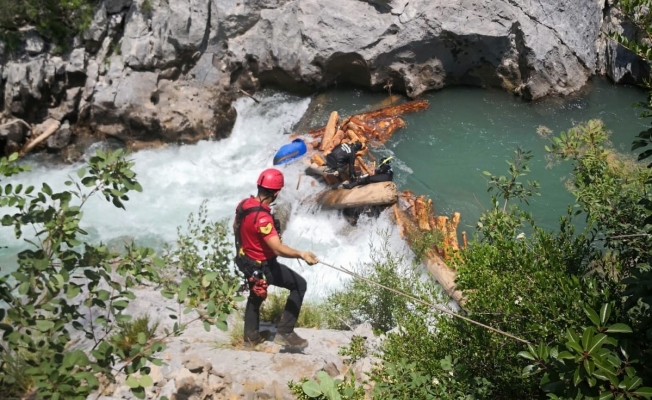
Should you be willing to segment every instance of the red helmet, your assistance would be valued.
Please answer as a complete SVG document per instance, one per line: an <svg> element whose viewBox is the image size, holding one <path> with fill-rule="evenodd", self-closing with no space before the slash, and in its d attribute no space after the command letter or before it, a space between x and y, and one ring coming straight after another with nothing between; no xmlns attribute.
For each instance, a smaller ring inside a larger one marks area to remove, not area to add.
<svg viewBox="0 0 652 400"><path fill-rule="evenodd" d="M279 190L283 188L284 184L284 177L281 171L273 168L268 168L261 173L257 181L257 185L266 189L273 190Z"/></svg>

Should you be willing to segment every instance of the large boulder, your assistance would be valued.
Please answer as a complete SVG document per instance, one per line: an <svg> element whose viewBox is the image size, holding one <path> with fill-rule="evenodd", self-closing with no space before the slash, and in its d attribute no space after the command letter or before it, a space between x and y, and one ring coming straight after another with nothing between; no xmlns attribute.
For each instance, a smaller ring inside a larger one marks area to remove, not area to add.
<svg viewBox="0 0 652 400"><path fill-rule="evenodd" d="M346 81L378 89L390 81L396 89L404 90L411 96L417 96L425 91L453 84L502 86L531 99L551 94L567 94L579 89L596 69L596 41L602 21L602 7L598 2L587 0L569 3L559 0L544 3L529 1L516 3L506 0L479 2L472 0L419 0L407 2L393 1L332 1L304 0L288 2L276 9L260 9L260 18L252 29L228 41L235 62L245 65L254 65L262 83L301 83L313 86ZM256 16L255 8L248 14Z"/></svg>
<svg viewBox="0 0 652 400"><path fill-rule="evenodd" d="M649 76L649 66L601 32L618 32L637 39L635 28L607 2L592 0L513 1L441 0L264 0L248 2L236 0L105 0L99 3L89 28L74 41L74 51L61 57L48 54L49 45L30 35L20 54L5 62L4 47L0 41L0 110L38 124L46 117L85 121L97 132L126 140L171 141L193 141L206 137L227 136L236 116L231 103L240 88L250 92L269 84L307 93L335 84L348 83L379 90L389 87L413 97L451 85L498 86L528 99L569 94L581 88L592 74L604 74L619 82L636 83Z"/></svg>

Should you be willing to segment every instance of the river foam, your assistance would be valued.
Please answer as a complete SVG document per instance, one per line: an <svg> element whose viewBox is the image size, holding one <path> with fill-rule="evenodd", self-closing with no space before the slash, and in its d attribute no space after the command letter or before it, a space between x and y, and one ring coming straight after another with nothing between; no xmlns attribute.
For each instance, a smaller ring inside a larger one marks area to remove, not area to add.
<svg viewBox="0 0 652 400"><path fill-rule="evenodd" d="M172 146L140 151L130 155L144 192L131 194L125 210L115 208L101 197L94 198L85 206L82 227L89 230L89 241L109 243L133 238L139 244L160 248L163 243L173 243L176 238L178 226L185 226L188 214L197 211L202 201L206 200L210 220L233 220L235 207L240 200L256 192L256 178L262 170L272 165L272 158L279 147L291 140L287 134L306 112L311 100L276 93L260 98L260 105L247 97L236 101L238 116L231 137L218 141L203 141L194 145ZM376 248L386 239L394 253L410 257L410 253L398 233L387 212L373 220L362 218L356 228L351 227L336 211L319 210L310 201L304 201L325 188L309 176L303 175L297 190L297 182L305 167L301 160L279 168L285 173L286 185L279 198L279 202L292 204L292 214L283 238L285 243L300 250L311 250L322 260L334 265L349 266L371 261L372 242ZM346 276L322 265L308 266L295 260L285 260L287 265L301 273L308 281L308 298L321 297L331 289L339 287ZM40 186L41 182L46 181L56 190L64 190L69 175L74 176L81 164L70 166L53 166L37 165L30 172L2 181ZM13 237L12 228L0 229L0 241L9 245L9 249L0 249L0 259L5 273L21 245Z"/></svg>

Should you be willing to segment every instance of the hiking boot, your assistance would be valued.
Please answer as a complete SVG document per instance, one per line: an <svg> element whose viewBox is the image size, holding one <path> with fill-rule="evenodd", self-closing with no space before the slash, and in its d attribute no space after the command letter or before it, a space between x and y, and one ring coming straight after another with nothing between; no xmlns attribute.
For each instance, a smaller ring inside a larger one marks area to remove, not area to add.
<svg viewBox="0 0 652 400"><path fill-rule="evenodd" d="M260 344L268 340L269 340L273 333L269 330L264 330L259 332L258 333L257 338L249 338L245 337L244 340L244 345L245 349L254 349Z"/></svg>
<svg viewBox="0 0 652 400"><path fill-rule="evenodd" d="M305 349L308 345L308 341L304 339L299 336L293 331L292 332L283 334L284 333L277 333L274 339L274 343L278 344L282 346L286 346L298 349Z"/></svg>

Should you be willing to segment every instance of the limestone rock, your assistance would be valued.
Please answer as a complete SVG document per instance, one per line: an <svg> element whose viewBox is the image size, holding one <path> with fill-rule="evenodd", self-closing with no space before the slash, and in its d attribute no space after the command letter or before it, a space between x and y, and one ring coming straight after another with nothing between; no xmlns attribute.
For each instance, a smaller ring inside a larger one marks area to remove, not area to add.
<svg viewBox="0 0 652 400"><path fill-rule="evenodd" d="M324 367L323 370L324 371L331 377L335 377L341 374L340 373L340 372L336 365L332 362L328 362Z"/></svg>
<svg viewBox="0 0 652 400"><path fill-rule="evenodd" d="M208 372L212 370L212 366L210 362L207 362L202 359L196 354L193 353L187 356L183 362L183 366L193 373Z"/></svg>
<svg viewBox="0 0 652 400"><path fill-rule="evenodd" d="M98 48L107 32L108 24L107 12L105 4L102 2L96 11L88 29L81 34L85 42L86 48L90 51L96 50Z"/></svg>
<svg viewBox="0 0 652 400"><path fill-rule="evenodd" d="M107 13L112 14L118 13L130 7L132 3L132 0L105 0L105 4Z"/></svg>
<svg viewBox="0 0 652 400"><path fill-rule="evenodd" d="M31 55L35 55L44 52L45 48L45 42L41 36L37 32L35 29L31 29L24 34L25 46L25 51Z"/></svg>
<svg viewBox="0 0 652 400"><path fill-rule="evenodd" d="M25 143L26 138L29 134L29 128L24 124L15 120L13 123L8 124L9 121L4 121L0 122L0 125L5 125L0 128L0 140L5 142L10 141L17 143Z"/></svg>
<svg viewBox="0 0 652 400"><path fill-rule="evenodd" d="M61 126L54 134L47 138L46 143L48 149L57 150L61 150L67 146L70 142L72 137L72 132L69 124L66 120Z"/></svg>
<svg viewBox="0 0 652 400"><path fill-rule="evenodd" d="M4 62L4 46L0 41L0 105L4 112L38 124L48 112L53 118L73 118L88 122L94 132L118 137L125 141L152 141L193 142L206 138L227 137L236 117L231 101L239 96L238 89L253 91L273 83L285 89L308 93L329 85L352 83L379 91L391 84L392 90L413 96L452 85L497 86L528 99L569 94L581 88L592 74L605 74L617 82L635 83L649 77L650 66L600 32L619 32L635 40L641 33L607 2L591 0L566 1L500 0L479 2L475 0L263 0L248 2L232 0L105 0L99 3L89 28L77 38L75 49L63 58L46 53L48 47L33 29L29 34L21 57ZM83 88L75 107L68 107L70 88Z"/></svg>
<svg viewBox="0 0 652 400"><path fill-rule="evenodd" d="M177 393L175 381L174 380L170 380L163 386L160 393L158 394L162 397L165 396L170 400L176 400L177 398L176 393Z"/></svg>

